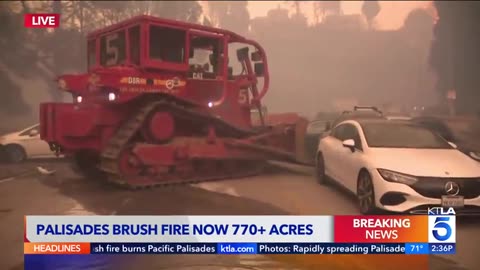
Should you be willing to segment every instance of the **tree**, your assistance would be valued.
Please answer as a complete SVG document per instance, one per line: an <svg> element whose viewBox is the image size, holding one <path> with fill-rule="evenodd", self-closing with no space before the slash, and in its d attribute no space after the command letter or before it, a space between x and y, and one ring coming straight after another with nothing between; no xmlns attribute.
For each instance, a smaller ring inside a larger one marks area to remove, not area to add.
<svg viewBox="0 0 480 270"><path fill-rule="evenodd" d="M404 22L403 29L417 36L431 35L433 27L434 19L428 12L427 10L419 8L420 9L415 9L410 12L406 18Z"/></svg>
<svg viewBox="0 0 480 270"><path fill-rule="evenodd" d="M230 5L230 2L226 1L209 1L208 4L209 15L211 22L214 26L219 26L225 21L228 16L229 9Z"/></svg>
<svg viewBox="0 0 480 270"><path fill-rule="evenodd" d="M35 51L27 46L28 42L28 33L24 27L22 22L23 18L21 12L15 12L12 10L17 10L26 11L25 7L17 2L1 2L0 3L0 23L3 27L0 27L0 49L3 53L0 54L0 83L2 86L0 102L0 112L11 114L25 114L30 112L29 108L21 95L21 89L10 74L25 78L34 74L33 70L29 66L24 64L32 61L36 61L36 56Z"/></svg>
<svg viewBox="0 0 480 270"><path fill-rule="evenodd" d="M326 16L331 15L340 15L342 12L341 5L341 1L314 1L313 4L313 8L314 14L315 24L317 24L321 21L323 21Z"/></svg>
<svg viewBox="0 0 480 270"><path fill-rule="evenodd" d="M371 27L372 29L373 22L376 16L379 14L380 10L380 6L378 1L364 1L362 7L362 12L366 19L370 29Z"/></svg>
<svg viewBox="0 0 480 270"><path fill-rule="evenodd" d="M477 14L480 12L480 2L461 2L435 1L434 3L437 10L439 19L434 30L434 41L432 44L430 62L438 78L437 90L445 100L446 92L453 89L457 91L456 107L458 113L478 113L480 109L478 102L480 99L480 76L477 75L480 68L480 55L478 51L480 47L480 37L477 30L480 23L480 19Z"/></svg>
<svg viewBox="0 0 480 270"><path fill-rule="evenodd" d="M53 99L61 99L53 79L58 75L66 73L84 71L86 61L85 34L92 31L140 14L145 14L192 22L199 22L202 13L202 9L198 1L64 1L53 1L0 1L0 50L5 53L0 54L0 83L4 86L0 100L0 111L6 111L17 114L28 113L29 109L21 94L22 90L15 78L39 78L50 84L49 91ZM24 29L23 24L23 13L32 13L61 13L60 29ZM29 91L40 91L36 89L25 89L25 95L29 96Z"/></svg>
<svg viewBox="0 0 480 270"><path fill-rule="evenodd" d="M250 15L248 9L248 1L209 1L208 4L209 10L209 14L213 24L218 27L224 28L241 34L245 34L249 31L250 19Z"/></svg>
<svg viewBox="0 0 480 270"><path fill-rule="evenodd" d="M434 20L431 14L426 9L420 8L411 11L406 18L402 29L403 33L403 38L408 45L409 54L411 55L414 62L411 68L417 70L416 74L411 77L412 89L415 89L419 95L425 92L424 86L425 78L429 73L428 60L429 51L431 46L433 25Z"/></svg>
<svg viewBox="0 0 480 270"><path fill-rule="evenodd" d="M293 1L292 5L295 9L295 14L297 15L301 13L301 5L300 1Z"/></svg>
<svg viewBox="0 0 480 270"><path fill-rule="evenodd" d="M411 46L418 48L422 50L427 51L430 49L433 36L433 31L434 19L432 15L426 9L420 8L413 10L408 14L406 18L402 29L405 34L405 37L408 43L409 42Z"/></svg>
<svg viewBox="0 0 480 270"><path fill-rule="evenodd" d="M248 9L248 1L233 1L231 6L230 9L230 19L229 21L230 25L226 25L227 29L230 29L241 34L247 34L249 30L250 20L250 15Z"/></svg>
<svg viewBox="0 0 480 270"><path fill-rule="evenodd" d="M198 23L200 19L202 13L202 9L198 1L150 1L152 6L152 15L172 19L191 22ZM137 1L129 1L134 5L136 5Z"/></svg>
<svg viewBox="0 0 480 270"><path fill-rule="evenodd" d="M302 11L302 7L305 3L302 1L284 1L296 10L292 16L291 15L291 20L292 26L297 28L302 27L307 27L308 23L308 19ZM276 9L280 11L280 7Z"/></svg>
<svg viewBox="0 0 480 270"><path fill-rule="evenodd" d="M206 26L213 27L213 24L210 19L205 16L203 18L202 24Z"/></svg>

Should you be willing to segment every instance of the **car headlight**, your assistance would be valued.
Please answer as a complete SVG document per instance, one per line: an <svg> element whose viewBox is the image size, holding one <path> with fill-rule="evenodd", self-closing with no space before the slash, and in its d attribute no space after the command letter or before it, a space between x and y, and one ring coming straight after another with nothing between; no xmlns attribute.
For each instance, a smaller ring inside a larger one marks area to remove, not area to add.
<svg viewBox="0 0 480 270"><path fill-rule="evenodd" d="M416 183L419 179L413 176L401 173L383 169L378 169L378 171L383 178L387 181L400 183L408 185L412 185Z"/></svg>
<svg viewBox="0 0 480 270"><path fill-rule="evenodd" d="M469 156L474 159L480 161L480 152L469 152Z"/></svg>

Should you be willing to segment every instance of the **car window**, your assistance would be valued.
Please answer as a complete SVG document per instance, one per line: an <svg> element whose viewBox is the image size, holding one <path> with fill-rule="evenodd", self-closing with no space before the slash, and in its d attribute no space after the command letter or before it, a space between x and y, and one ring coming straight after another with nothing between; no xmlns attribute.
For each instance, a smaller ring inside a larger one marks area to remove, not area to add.
<svg viewBox="0 0 480 270"><path fill-rule="evenodd" d="M347 140L348 139L352 139L355 141L355 145L357 149L362 150L364 150L363 149L361 141L358 130L354 125L350 124L343 124L338 126L333 130L332 135L334 137L341 141Z"/></svg>
<svg viewBox="0 0 480 270"><path fill-rule="evenodd" d="M321 133L326 130L326 125L327 121L317 121L310 123L310 124L307 129L307 133Z"/></svg>
<svg viewBox="0 0 480 270"><path fill-rule="evenodd" d="M344 132L345 136L344 140L351 139L353 139L355 143L355 147L360 150L363 150L361 141L358 130L354 125L350 124L347 124L346 123Z"/></svg>
<svg viewBox="0 0 480 270"><path fill-rule="evenodd" d="M335 127L332 131L332 136L337 139L343 141L345 137L345 124Z"/></svg>

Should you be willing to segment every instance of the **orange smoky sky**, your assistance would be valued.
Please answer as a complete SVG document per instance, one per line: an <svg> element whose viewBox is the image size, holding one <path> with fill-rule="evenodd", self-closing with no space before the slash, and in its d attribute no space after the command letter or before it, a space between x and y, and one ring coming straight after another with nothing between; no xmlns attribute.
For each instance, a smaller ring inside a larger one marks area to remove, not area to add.
<svg viewBox="0 0 480 270"><path fill-rule="evenodd" d="M429 8L433 5L431 1L380 1L381 10L376 19L377 28L382 29L396 29L402 26L405 19L409 12L417 8ZM286 1L249 1L248 6L250 14L252 18L266 16L269 10L279 7L291 9L293 13L294 11L291 3L286 3ZM342 1L341 5L344 14L360 14L363 1ZM302 1L302 5L301 8L303 13L307 16L310 21L313 21L313 1ZM207 9L205 2L208 1L201 1L203 6Z"/></svg>

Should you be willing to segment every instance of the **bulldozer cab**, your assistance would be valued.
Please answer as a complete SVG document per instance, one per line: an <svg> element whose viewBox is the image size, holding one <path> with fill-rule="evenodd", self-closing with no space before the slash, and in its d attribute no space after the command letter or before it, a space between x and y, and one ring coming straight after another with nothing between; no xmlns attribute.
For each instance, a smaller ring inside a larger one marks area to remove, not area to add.
<svg viewBox="0 0 480 270"><path fill-rule="evenodd" d="M161 70L180 71L187 71L185 52L186 54L187 31L183 29L179 29L153 23L149 23L144 19L139 18L137 19L132 19L120 25L114 25L105 29L90 34L88 38L88 66L90 69L123 66L134 66Z"/></svg>
<svg viewBox="0 0 480 270"><path fill-rule="evenodd" d="M118 87L114 85L107 87L111 89L121 88L120 93L127 92L131 95L137 95L147 92L159 92L177 96L203 106L217 108L216 113L228 121L244 127L251 126L250 109L261 106L260 101L269 89L269 77L265 51L257 42L245 38L232 32L216 28L147 16L139 16L97 31L88 35L88 71L95 74L98 69L107 72L120 73L123 79ZM259 77L264 79L262 89L257 87ZM162 82L166 82L165 89L161 88ZM236 65L238 72L234 72L233 65Z"/></svg>
<svg viewBox="0 0 480 270"><path fill-rule="evenodd" d="M224 55L223 51L222 40L218 38L199 35L192 35L190 40L189 57L188 63L189 67L188 77L194 79L217 79L218 76L222 76L222 68Z"/></svg>
<svg viewBox="0 0 480 270"><path fill-rule="evenodd" d="M266 73L264 65L265 60L263 50L257 43L225 30L147 16L139 16L124 22L99 30L88 35L88 64L89 70L100 68L120 66L135 66L147 69L182 73L189 78L196 79L208 79L212 80L233 79L232 70L229 66L229 49L231 44L238 43L245 45L236 52L239 63L249 62L250 67L245 67L244 73L259 77L264 77ZM256 48L254 52L249 56L248 46Z"/></svg>

